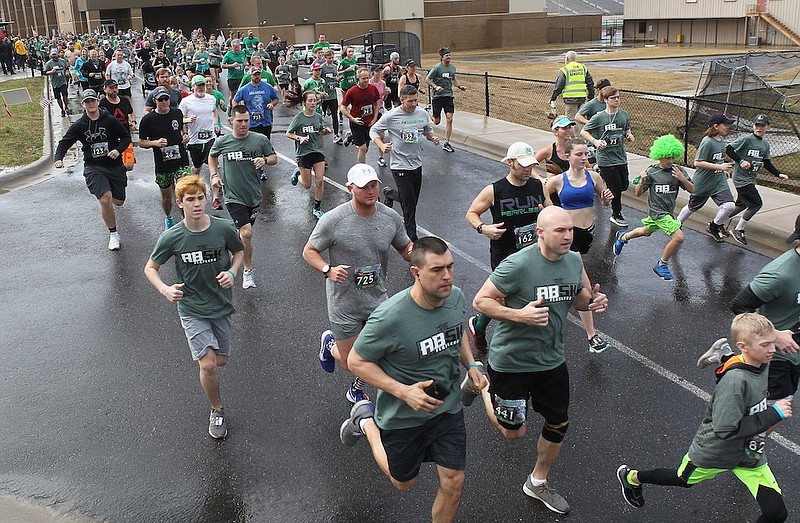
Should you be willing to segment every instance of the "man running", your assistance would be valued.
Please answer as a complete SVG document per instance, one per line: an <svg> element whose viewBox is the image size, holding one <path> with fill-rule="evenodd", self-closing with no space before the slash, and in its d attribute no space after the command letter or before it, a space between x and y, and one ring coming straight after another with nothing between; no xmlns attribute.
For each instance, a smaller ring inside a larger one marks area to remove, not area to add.
<svg viewBox="0 0 800 523"><path fill-rule="evenodd" d="M234 98L238 90L241 81L244 75L245 54L241 47L241 41L235 38L231 43L231 49L225 53L222 59L221 68L227 70L227 81L229 92L229 112L234 104Z"/></svg>
<svg viewBox="0 0 800 523"><path fill-rule="evenodd" d="M66 60L59 58L59 53L57 49L53 49L50 53L50 60L44 65L43 69L44 73L50 77L50 84L53 90L54 96L61 110L61 116L64 117L71 113L69 106L67 71L68 66Z"/></svg>
<svg viewBox="0 0 800 523"><path fill-rule="evenodd" d="M351 142L358 147L357 158L359 163L366 163L366 155L370 141L370 131L380 108L380 95L375 87L369 84L370 73L366 67L360 67L357 71L357 83L346 91L340 105L340 111L350 122L350 134L343 145L347 146Z"/></svg>
<svg viewBox="0 0 800 523"><path fill-rule="evenodd" d="M547 477L559 454L569 425L569 378L564 351L563 327L570 305L578 310L605 311L608 303L607 297L599 291L599 283L591 288L579 254L570 251L573 235L573 224L566 210L551 205L539 213L536 229L537 243L510 256L500 263L478 292L472 306L479 312L501 321L494 331L488 362L490 388L482 393L486 411L492 425L507 439L518 440L526 434L529 415L527 402L530 397L533 410L544 416L544 423L537 444L536 464L531 474L527 476L523 488L524 494L541 501L552 511L563 514L571 510L566 500L548 484Z"/></svg>
<svg viewBox="0 0 800 523"><path fill-rule="evenodd" d="M132 97L131 88L131 81L134 75L132 67L124 58L124 50L117 50L115 53L115 59L108 64L105 71L105 78L115 80L118 86L120 96L127 98L130 102Z"/></svg>
<svg viewBox="0 0 800 523"><path fill-rule="evenodd" d="M334 372L336 363L349 372L348 358L356 338L374 309L388 298L385 282L389 251L393 247L408 262L412 244L405 232L399 214L379 203L380 181L373 167L359 162L348 170L347 187L351 194L351 201L341 204L321 217L303 250L303 257L308 264L325 276L328 312L331 328L322 333L319 361L325 372ZM346 398L353 403L366 399L362 381L356 378L346 392ZM327 262L321 255L328 250Z"/></svg>
<svg viewBox="0 0 800 523"><path fill-rule="evenodd" d="M433 88L432 98L433 116L434 125L439 125L441 118L441 113L444 109L446 121L445 139L442 150L453 153L454 149L449 142L452 132L454 108L454 100L453 85L462 91L466 91L466 86L460 85L456 78L456 68L451 63L451 52L449 48L443 47L439 49L440 63L435 65L429 72L425 80L428 85Z"/></svg>
<svg viewBox="0 0 800 523"><path fill-rule="evenodd" d="M272 110L279 102L278 92L269 84L262 81L262 69L258 66L253 66L250 72L250 83L240 88L234 97L234 102L245 105L250 115L250 131L262 134L271 140L272 121Z"/></svg>
<svg viewBox="0 0 800 523"><path fill-rule="evenodd" d="M424 237L415 244L411 254L411 270L415 285L396 294L377 308L371 315L348 358L349 365L358 376L379 389L375 404L367 400L356 403L340 429L340 438L345 445L353 447L361 436L366 436L376 463L397 491L405 491L415 486L422 462L435 462L439 483L431 511L432 523L448 523L455 519L460 503L465 476L466 452L466 436L461 395L460 366L466 368L471 387L479 392L488 385L474 360L464 330L465 301L461 289L453 285L453 257L444 241L434 237Z"/></svg>
<svg viewBox="0 0 800 523"><path fill-rule="evenodd" d="M99 107L98 96L94 90L88 89L82 93L81 103L85 114L73 123L59 142L54 157L54 168L59 169L64 167L63 159L70 147L81 140L84 160L84 176L88 189L98 200L101 217L109 231L108 249L113 251L120 250L120 236L118 232L114 206L123 206L125 199L125 191L127 184L127 177L122 159L122 155L131 142L130 134L127 128L123 127L112 115Z"/></svg>
<svg viewBox="0 0 800 523"><path fill-rule="evenodd" d="M211 407L208 429L210 437L221 439L227 435L227 427L216 368L225 366L231 354L232 327L231 316L235 311L232 301L232 287L242 262L244 247L230 221L206 215L206 186L198 176L186 176L178 182L175 189L176 201L186 217L179 224L163 233L159 238L144 271L149 282L171 303L177 303L178 314L187 339L193 360L199 364L201 386ZM170 285L164 283L159 273L159 268L174 256L177 283Z"/></svg>
<svg viewBox="0 0 800 523"><path fill-rule="evenodd" d="M431 126L427 112L418 107L418 91L412 86L405 86L400 93L401 105L385 114L371 127L370 136L383 154L390 152L390 166L397 188L407 234L415 242L417 237L416 210L422 183L421 136L425 136L427 140L435 145L439 145L439 139Z"/></svg>
<svg viewBox="0 0 800 523"><path fill-rule="evenodd" d="M402 73L402 69L400 65L400 54L397 52L392 52L390 56L390 61L384 65L382 74L387 86L387 91L384 103L385 110L388 111L400 105L399 90L399 84Z"/></svg>
<svg viewBox="0 0 800 523"><path fill-rule="evenodd" d="M105 96L99 103L100 107L107 110L113 116L126 128L130 131L131 135L137 131L137 123L135 114L129 99L119 97L117 83L112 79L105 81L104 88ZM127 171L131 171L136 163L133 142L126 149L123 154L123 163Z"/></svg>
<svg viewBox="0 0 800 523"><path fill-rule="evenodd" d="M202 75L195 75L190 82L194 93L182 99L179 107L188 123L187 128L189 139L187 148L191 161L191 174L199 175L203 164L208 164L208 155L215 138L220 129L217 124L218 120L217 102L214 96L206 92L207 87L206 78Z"/></svg>
<svg viewBox="0 0 800 523"><path fill-rule="evenodd" d="M225 186L224 200L244 245L243 273L242 284L244 289L255 287L254 270L252 260L253 249L252 242L252 231L262 199L261 185L259 180L261 172L266 165L277 165L277 156L268 138L262 134L249 132L250 117L247 107L243 105L235 105L232 110L230 121L233 133L220 136L212 146L208 159L211 183L218 188ZM224 159L224 168L223 177L219 175L219 156Z"/></svg>
<svg viewBox="0 0 800 523"><path fill-rule="evenodd" d="M170 70L166 68L159 68L156 72L156 76L158 87L162 87L167 90L170 98L169 106L172 108L178 108L182 97L180 90L171 87L171 81ZM147 95L144 104L144 113L146 114L155 109L156 105L154 98L155 89Z"/></svg>
<svg viewBox="0 0 800 523"><path fill-rule="evenodd" d="M324 61L321 67L322 78L324 82L324 90L321 105L321 109L323 117L327 114L331 116L334 135L332 139L333 143L342 143L342 139L339 129L339 106L337 89L339 81L338 74L338 64L334 62L334 53L332 49L327 49L324 54Z"/></svg>

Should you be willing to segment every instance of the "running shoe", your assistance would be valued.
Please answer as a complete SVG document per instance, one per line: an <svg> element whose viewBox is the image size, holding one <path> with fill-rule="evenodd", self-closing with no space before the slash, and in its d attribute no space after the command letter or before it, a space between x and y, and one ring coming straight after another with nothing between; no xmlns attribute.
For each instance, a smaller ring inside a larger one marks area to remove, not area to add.
<svg viewBox="0 0 800 523"><path fill-rule="evenodd" d="M121 242L120 241L120 237L119 233L115 231L110 233L109 241L108 245L108 249L112 251L116 251L120 249Z"/></svg>
<svg viewBox="0 0 800 523"><path fill-rule="evenodd" d="M246 270L246 268L243 272L242 286L244 290L253 287L257 287L254 278L254 269Z"/></svg>
<svg viewBox="0 0 800 523"><path fill-rule="evenodd" d="M264 171L262 171L260 175L260 179L261 181L265 181L268 180L268 176L266 172Z"/></svg>
<svg viewBox="0 0 800 523"><path fill-rule="evenodd" d="M481 331L477 329L476 324L478 317L477 315L473 315L468 320L468 327L472 340L473 345L480 356L481 355L485 355L488 351L488 344L486 338L485 331Z"/></svg>
<svg viewBox="0 0 800 523"><path fill-rule="evenodd" d="M727 338L723 337L715 341L708 350L701 355L697 361L697 368L704 368L710 365L721 365L723 356L733 355L734 353L729 344Z"/></svg>
<svg viewBox="0 0 800 523"><path fill-rule="evenodd" d="M664 280L669 281L675 280L671 272L666 264L657 263L653 268L653 271L660 277Z"/></svg>
<svg viewBox="0 0 800 523"><path fill-rule="evenodd" d="M321 337L319 354L318 356L320 365L325 372L332 373L335 371L335 360L332 353L335 343L334 336L331 330L327 330L322 333Z"/></svg>
<svg viewBox="0 0 800 523"><path fill-rule="evenodd" d="M546 483L539 486L534 486L529 474L523 487L524 493L529 496L540 501L550 510L557 513L564 514L570 511L570 507L565 499Z"/></svg>
<svg viewBox="0 0 800 523"><path fill-rule="evenodd" d="M346 446L351 447L356 444L360 437L364 435L360 426L360 422L365 419L373 418L374 414L374 405L368 400L363 400L356 403L351 409L349 418L344 421L340 428L340 439Z"/></svg>
<svg viewBox="0 0 800 523"><path fill-rule="evenodd" d="M353 136L351 132L347 132L343 141L342 144L345 148L352 144L353 140Z"/></svg>
<svg viewBox="0 0 800 523"><path fill-rule="evenodd" d="M379 156L377 162L378 163L380 167L386 167L387 165L387 164L383 156Z"/></svg>
<svg viewBox="0 0 800 523"><path fill-rule="evenodd" d="M348 401L352 403L356 403L363 400L369 400L369 396L363 391L364 383L360 378L356 377L348 389L345 396Z"/></svg>
<svg viewBox="0 0 800 523"><path fill-rule="evenodd" d="M443 150L450 153L454 152L454 148L452 146L449 141L445 141L445 142L443 145Z"/></svg>
<svg viewBox="0 0 800 523"><path fill-rule="evenodd" d="M601 353L611 347L611 345L608 341L603 339L599 334L595 334L592 338L588 340L588 348L589 352L597 354Z"/></svg>
<svg viewBox="0 0 800 523"><path fill-rule="evenodd" d="M222 409L212 409L209 418L209 425L208 432L211 437L217 439L222 439L226 437L227 433L227 428Z"/></svg>
<svg viewBox="0 0 800 523"><path fill-rule="evenodd" d="M621 465L617 470L616 474L622 490L622 494L626 502L633 507L640 508L644 506L645 502L642 492L641 486L632 484L627 479L630 469L627 465Z"/></svg>
<svg viewBox="0 0 800 523"><path fill-rule="evenodd" d="M732 234L733 238L739 243L743 245L748 245L746 235L744 230L733 229Z"/></svg>
<svg viewBox="0 0 800 523"><path fill-rule="evenodd" d="M335 143L338 144L342 143L342 138L339 134L335 134L332 140L334 144Z"/></svg>
<svg viewBox="0 0 800 523"><path fill-rule="evenodd" d="M223 208L222 202L221 202L220 198L214 198L212 201L212 209L217 210L222 210Z"/></svg>
<svg viewBox="0 0 800 523"><path fill-rule="evenodd" d="M467 374L461 384L461 401L464 406L470 406L481 393L481 391L476 391L473 389L471 380L468 373ZM476 361L475 363L478 367L478 369L483 375L488 376L487 372L482 362Z"/></svg>
<svg viewBox="0 0 800 523"><path fill-rule="evenodd" d="M730 233L727 228L725 224L723 224L719 226L719 229L722 235L726 238L730 236Z"/></svg>
<svg viewBox="0 0 800 523"><path fill-rule="evenodd" d="M612 223L619 227L628 227L628 223L621 214L616 216L612 215L609 220Z"/></svg>
<svg viewBox="0 0 800 523"><path fill-rule="evenodd" d="M623 238L625 233L622 231L618 231L616 234L616 239L613 246L612 251L615 256L619 256L621 253L624 247L627 242Z"/></svg>
<svg viewBox="0 0 800 523"><path fill-rule="evenodd" d="M706 230L712 237L716 242L720 243L724 242L724 235L720 232L720 227L712 221L707 224Z"/></svg>
<svg viewBox="0 0 800 523"><path fill-rule="evenodd" d="M167 230L171 228L175 225L174 219L171 215L167 215L169 216L166 216L164 221L165 225L165 229Z"/></svg>
<svg viewBox="0 0 800 523"><path fill-rule="evenodd" d="M394 201L394 200L391 196L391 188L388 186L384 186L382 190L384 197L384 205L388 206L389 208L393 207Z"/></svg>
<svg viewBox="0 0 800 523"><path fill-rule="evenodd" d="M300 172L299 168L295 168L290 177L290 182L292 186L297 186L299 178Z"/></svg>
<svg viewBox="0 0 800 523"><path fill-rule="evenodd" d="M320 219L325 213L321 209L315 208L313 209L312 210L312 214L315 218Z"/></svg>

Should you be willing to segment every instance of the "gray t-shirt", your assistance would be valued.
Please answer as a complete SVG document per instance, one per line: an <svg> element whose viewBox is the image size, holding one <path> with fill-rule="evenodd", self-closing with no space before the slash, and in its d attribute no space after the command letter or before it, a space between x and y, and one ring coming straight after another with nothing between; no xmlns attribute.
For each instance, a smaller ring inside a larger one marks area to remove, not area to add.
<svg viewBox="0 0 800 523"><path fill-rule="evenodd" d="M410 243L402 219L397 212L380 203L376 203L376 213L367 219L357 215L350 200L338 206L325 214L318 222L309 239L312 246L320 252L328 250L329 266L350 265L346 283L337 284L326 278L326 292L329 318L332 323L346 324L364 322L380 303L388 298L385 282L389 251L392 247L399 249Z"/></svg>
<svg viewBox="0 0 800 523"><path fill-rule="evenodd" d="M800 320L800 256L796 249L791 249L767 264L752 281L749 286L755 295L765 303L758 309L759 313L767 317L779 331L793 328ZM784 360L789 361L795 365L800 365L800 353L784 353L778 349L773 356L773 360Z"/></svg>
<svg viewBox="0 0 800 523"><path fill-rule="evenodd" d="M658 165L652 165L647 168L647 176L642 184L643 190L648 191L648 214L651 219L656 220L665 216L671 216L674 209L679 188L683 187L681 182L672 174L672 167L662 168ZM687 179L689 179L688 175L685 169L679 166L678 167Z"/></svg>
<svg viewBox="0 0 800 523"><path fill-rule="evenodd" d="M397 107L384 114L370 129L370 138L374 139L383 133L385 142L392 142L390 153L390 169L395 170L412 170L422 166L421 153L422 141L428 133L432 132L428 112L418 107L411 113L404 111L401 107Z"/></svg>
<svg viewBox="0 0 800 523"><path fill-rule="evenodd" d="M729 190L726 173L722 170L697 168L693 177L694 189L692 195L696 197L709 197L717 194L725 190ZM717 164L724 163L724 159L726 143L722 138L705 136L701 141L696 153L695 161L702 161Z"/></svg>
<svg viewBox="0 0 800 523"><path fill-rule="evenodd" d="M432 91L432 97L435 99L448 97L452 98L454 96L453 91L453 80L456 74L456 67L451 63L446 67L443 62L441 62L432 67L427 76L427 78L437 86L442 87L442 91Z"/></svg>
<svg viewBox="0 0 800 523"><path fill-rule="evenodd" d="M601 111L595 114L583 128L595 139L606 141L606 148L596 150L597 163L600 167L622 165L627 164L627 156L624 147L625 136L630 127L630 120L628 112L621 109L611 116L605 111Z"/></svg>
<svg viewBox="0 0 800 523"><path fill-rule="evenodd" d="M444 413L457 413L462 409L460 389L460 351L464 330L465 305L463 292L453 285L451 293L442 306L432 310L423 309L410 297L410 289L406 289L392 296L374 311L354 344L354 350L365 360L377 363L384 372L394 379L406 385L432 379L443 389L449 391L442 405L432 412L421 410L415 411L403 401L381 390L377 394L375 405L375 422L381 429L394 430L420 426L434 417Z"/></svg>
<svg viewBox="0 0 800 523"><path fill-rule="evenodd" d="M737 188L756 183L756 174L764 166L764 160L771 159L770 148L770 144L766 139L755 136L755 134L750 133L740 136L729 144L741 158L750 162L751 166L749 170L743 169L739 163L735 163L733 171L732 178L734 185Z"/></svg>
<svg viewBox="0 0 800 523"><path fill-rule="evenodd" d="M250 131L245 138L238 139L232 134L227 134L216 139L209 153L213 158L221 157L223 161L222 179L224 183L224 197L225 203L236 203L253 208L259 206L262 200L262 188L259 180L261 171L256 168L253 162L255 158L272 156L275 152L269 140L263 135Z"/></svg>

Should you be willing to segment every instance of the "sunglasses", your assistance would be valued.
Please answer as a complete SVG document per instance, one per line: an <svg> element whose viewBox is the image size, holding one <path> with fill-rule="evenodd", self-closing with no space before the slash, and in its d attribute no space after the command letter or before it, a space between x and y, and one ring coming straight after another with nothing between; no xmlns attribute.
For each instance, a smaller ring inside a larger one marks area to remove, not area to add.
<svg viewBox="0 0 800 523"><path fill-rule="evenodd" d="M160 97L155 100L162 102L165 101L169 101L170 99L170 97L168 96L163 96L165 97Z"/></svg>

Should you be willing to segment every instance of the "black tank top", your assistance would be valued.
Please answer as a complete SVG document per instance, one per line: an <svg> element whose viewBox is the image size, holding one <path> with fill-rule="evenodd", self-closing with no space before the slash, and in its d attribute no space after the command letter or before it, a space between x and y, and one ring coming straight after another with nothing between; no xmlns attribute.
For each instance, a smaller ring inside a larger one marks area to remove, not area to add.
<svg viewBox="0 0 800 523"><path fill-rule="evenodd" d="M562 173L570 168L570 165L568 161L563 159L558 156L556 143L554 142L552 145L552 150L551 157L545 162L547 163L555 165L559 168Z"/></svg>
<svg viewBox="0 0 800 523"><path fill-rule="evenodd" d="M493 183L494 195L494 203L490 209L494 223L503 222L506 232L497 240L491 240L490 245L493 265L516 251L533 243L536 239L535 224L540 208L545 199L541 181L531 177L524 186L519 187L510 183L506 177Z"/></svg>
<svg viewBox="0 0 800 523"><path fill-rule="evenodd" d="M416 75L417 80L415 81L417 82L411 82L410 77L409 79L408 73L405 73L406 81L406 85L410 85L414 86L419 92L420 80L420 76Z"/></svg>

